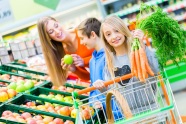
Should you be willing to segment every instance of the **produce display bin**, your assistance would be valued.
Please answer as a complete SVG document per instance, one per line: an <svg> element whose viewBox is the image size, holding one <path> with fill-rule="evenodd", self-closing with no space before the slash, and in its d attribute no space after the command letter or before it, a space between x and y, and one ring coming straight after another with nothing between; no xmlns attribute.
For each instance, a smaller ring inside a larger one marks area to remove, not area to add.
<svg viewBox="0 0 186 124"><path fill-rule="evenodd" d="M76 89L82 89L87 88L82 86L76 85L74 85L69 83L65 83L66 88L67 87L70 87ZM51 88L53 86L51 82L50 82L43 84L42 87Z"/></svg>
<svg viewBox="0 0 186 124"><path fill-rule="evenodd" d="M11 83L11 81L0 79L0 82L6 83L7 85ZM0 84L1 87L6 87L4 85Z"/></svg>
<svg viewBox="0 0 186 124"><path fill-rule="evenodd" d="M9 74L11 76L16 76L23 77L25 79L35 80L39 81L43 81L43 83L37 86L41 86L49 83L49 81L45 80L39 80L41 79L34 78L29 75L18 74L16 73L5 71L0 69L0 74ZM0 82L4 82L9 84L10 82L11 84L11 81L2 79L0 79Z"/></svg>
<svg viewBox="0 0 186 124"><path fill-rule="evenodd" d="M39 96L35 96L27 94L22 94L18 96L8 102L7 105L12 104L16 106L18 106L23 109L34 112L38 114L42 114L55 117L64 119L65 120L70 120L74 122L75 122L75 119L68 116L65 116L54 113L44 111L30 108L24 107L20 105L27 103L25 102L33 101L37 102L37 104L41 105L47 102L49 103L62 105L63 106L70 106L71 108L72 104L65 103L50 99L38 97Z"/></svg>
<svg viewBox="0 0 186 124"><path fill-rule="evenodd" d="M75 121L74 118L66 117L67 116L62 116L57 114L45 112L41 111L28 108L22 107L16 105L10 104L3 104L5 105L1 105L0 108L0 115L2 115L3 111L10 110L11 112L15 112L20 114L20 113L24 112L28 112L32 114L30 115L41 115L48 116L56 118L60 118L64 120L70 120L74 122ZM0 122L3 122L7 124L24 124L24 123L12 121L0 118Z"/></svg>
<svg viewBox="0 0 186 124"><path fill-rule="evenodd" d="M16 76L23 77L25 79L33 80L39 81L41 80L35 79L33 79L31 76L18 74L10 72L5 72L7 71L0 70L0 74L9 74L11 76ZM35 85L34 87L23 92L29 92L35 89L36 88L46 84L48 84L49 81L45 80L46 81L41 81L40 84ZM12 82L14 82L9 80L0 79L0 83L1 81L0 86L2 87L6 87ZM23 93L22 91L21 93Z"/></svg>
<svg viewBox="0 0 186 124"><path fill-rule="evenodd" d="M17 62L20 60L15 60L12 62L8 64L10 64L17 65L25 67L26 67L28 66L24 63Z"/></svg>
<svg viewBox="0 0 186 124"><path fill-rule="evenodd" d="M58 94L66 96L72 96L72 94L68 92L66 92L55 90L50 89L41 87L38 87L33 90L28 93L32 95L39 96L41 94L49 95L47 94L51 93L55 95ZM87 96L81 95L80 94L79 99L84 99L89 97Z"/></svg>
<svg viewBox="0 0 186 124"><path fill-rule="evenodd" d="M8 74L12 76L12 75L22 77L26 79L33 79L31 76L27 75L19 74L7 71L5 71L1 69L0 70L0 74Z"/></svg>
<svg viewBox="0 0 186 124"><path fill-rule="evenodd" d="M2 70L16 73L20 74L18 73L27 74L31 74L44 76L47 75L46 73L32 70L26 67L23 67L15 65L7 64L5 64L0 67Z"/></svg>
<svg viewBox="0 0 186 124"><path fill-rule="evenodd" d="M87 88L82 86L81 86L68 83L66 83L65 86L68 87L74 88L77 89L82 89Z"/></svg>
<svg viewBox="0 0 186 124"><path fill-rule="evenodd" d="M7 69L7 71L3 70L2 71L2 66L0 66L0 74L8 74L12 76L12 75L22 77L25 79L37 80L38 81L43 81L43 85L45 85L44 81L45 82L49 83L47 82L50 82L48 80L44 80L30 76L30 75L21 74L8 71ZM0 79L0 81L8 83L12 82L10 81L8 81L6 80ZM39 86L42 84L38 85ZM39 72L38 71L38 73L39 73Z"/></svg>
<svg viewBox="0 0 186 124"><path fill-rule="evenodd" d="M51 116L56 118L60 118L64 120L70 120L74 122L75 122L75 118L69 117L70 116L65 116L54 113L44 111L30 108L25 107L21 106L21 104L25 104L26 102L35 101L39 101L39 104L45 104L43 103L48 102L54 104L58 104L64 106L72 106L71 104L65 103L64 103L57 101L49 99L43 98L36 96L26 94L22 94L18 96L17 96L4 105L3 104L3 109L0 108L0 111L2 115L2 111L6 109L5 108L4 106L8 106L12 109L14 110L15 107L15 110L24 111L28 112L33 113L44 115ZM102 110L97 109L94 115L92 116L95 121L97 120L96 115L97 114L102 114ZM92 124L92 121L90 120L86 120L86 123L88 124ZM3 122L5 121L4 119ZM14 123L9 123L12 124ZM0 121L1 123L1 119Z"/></svg>
<svg viewBox="0 0 186 124"><path fill-rule="evenodd" d="M2 102L0 102L0 106L4 105L4 104L8 103L13 100L17 97L21 95L21 93L17 93L14 97L11 98L6 101Z"/></svg>
<svg viewBox="0 0 186 124"><path fill-rule="evenodd" d="M32 101L36 102L39 101L38 105L39 104L45 104L43 103L48 102L54 104L58 104L64 106L70 106L70 107L74 105L72 104L67 103L54 100L40 97L34 95L26 94L22 94L18 96L17 96L10 100L8 100L10 101L6 103L9 103L17 105L25 104L27 102Z"/></svg>

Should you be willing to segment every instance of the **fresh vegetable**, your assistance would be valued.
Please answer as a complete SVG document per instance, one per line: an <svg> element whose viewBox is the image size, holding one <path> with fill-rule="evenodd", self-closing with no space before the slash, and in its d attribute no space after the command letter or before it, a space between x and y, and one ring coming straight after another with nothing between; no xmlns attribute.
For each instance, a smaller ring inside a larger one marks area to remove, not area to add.
<svg viewBox="0 0 186 124"><path fill-rule="evenodd" d="M147 71L146 67L146 63L147 59L146 61L146 55L143 49L143 48L140 47L139 50L140 59L141 63L141 67L142 79L145 79L146 75L146 69Z"/></svg>
<svg viewBox="0 0 186 124"><path fill-rule="evenodd" d="M131 64L132 65L131 68L131 73L136 74L136 70L135 59L135 53L133 49L130 54L130 58Z"/></svg>
<svg viewBox="0 0 186 124"><path fill-rule="evenodd" d="M148 78L148 73L150 76L154 76L154 74L149 65L148 60L146 54L144 50L140 45L139 40L136 38L135 37L133 44L132 42L132 47L131 51L132 50L130 55L131 65L131 71L134 75L135 76L142 82L145 82L145 79Z"/></svg>
<svg viewBox="0 0 186 124"><path fill-rule="evenodd" d="M178 67L178 61L182 61L186 62L186 57L185 59L186 51L186 31L180 27L180 26L177 21L168 16L168 14L164 12L163 11L161 8L157 7L151 7L144 4L142 4L140 8L140 12L137 19L136 28L138 28L142 30L148 37L152 38L152 45L156 50L156 55L161 66L161 67L166 65L167 60L172 60ZM144 19L142 13L151 9L151 8L154 9L154 13L153 13L149 16L145 18Z"/></svg>

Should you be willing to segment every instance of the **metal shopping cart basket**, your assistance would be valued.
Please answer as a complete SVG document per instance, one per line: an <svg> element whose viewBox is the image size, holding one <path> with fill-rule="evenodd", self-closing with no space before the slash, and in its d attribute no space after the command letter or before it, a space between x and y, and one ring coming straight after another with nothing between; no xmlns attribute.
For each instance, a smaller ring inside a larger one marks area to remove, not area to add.
<svg viewBox="0 0 186 124"><path fill-rule="evenodd" d="M99 94L96 96L90 98L88 103L83 102L88 99L82 100L80 105L74 98L74 107L76 108L77 112L76 120L76 124L82 124L80 123L87 124L126 124L181 124L182 122L181 118L178 111L168 79L164 78L160 75L153 77L148 78L145 83L141 83L137 81L118 87L117 86L118 82L122 80L131 78L133 74L128 74L121 77L117 77L112 81L105 82L105 86L111 85L115 87L111 89ZM90 87L80 91L71 93L75 99L78 95L95 90L95 87ZM94 109L93 115L91 109L87 109L90 114L86 114L82 112L85 108L85 106L92 106ZM84 116L91 116L88 118Z"/></svg>

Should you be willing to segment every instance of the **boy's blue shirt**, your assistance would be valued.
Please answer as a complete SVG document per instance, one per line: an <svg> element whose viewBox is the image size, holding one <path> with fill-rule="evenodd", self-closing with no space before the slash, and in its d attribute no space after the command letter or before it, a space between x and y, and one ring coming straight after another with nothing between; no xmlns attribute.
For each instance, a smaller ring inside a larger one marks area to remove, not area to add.
<svg viewBox="0 0 186 124"><path fill-rule="evenodd" d="M90 74L91 85L92 87L92 83L99 79L102 80L104 80L104 75L103 73L105 65L105 53L103 48L98 51L95 50L94 52L93 50L92 57L90 60L89 64Z"/></svg>
<svg viewBox="0 0 186 124"><path fill-rule="evenodd" d="M98 51L94 50L96 51L93 51L92 55L92 59L91 57L89 64L90 74L91 83L90 86L92 86L95 81L99 79L100 80L104 80L104 76L103 72L104 74L105 62L105 53L103 48ZM100 91L98 90L93 90L95 91L91 91L89 95L89 101L91 102L92 100L94 101L96 100L91 99L91 97L95 96L100 94ZM101 94L98 99L104 98L103 97Z"/></svg>

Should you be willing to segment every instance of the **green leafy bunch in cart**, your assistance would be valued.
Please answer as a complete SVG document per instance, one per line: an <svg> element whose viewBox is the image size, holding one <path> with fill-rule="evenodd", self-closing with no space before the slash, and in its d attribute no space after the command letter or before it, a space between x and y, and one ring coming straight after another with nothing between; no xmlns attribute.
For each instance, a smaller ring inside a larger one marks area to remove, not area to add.
<svg viewBox="0 0 186 124"><path fill-rule="evenodd" d="M145 4L141 4L140 8L140 12L137 16L136 28L141 29L145 34L148 37L152 39L152 45L156 50L156 55L158 59L159 63L161 67L166 66L167 61L172 60L175 65L179 66L178 63L180 61L186 62L186 31L181 27L177 21L172 18L165 12L159 7L155 6L149 6ZM149 16L145 17L143 15L144 12L150 14ZM152 14L149 13L151 9L155 11Z"/></svg>

